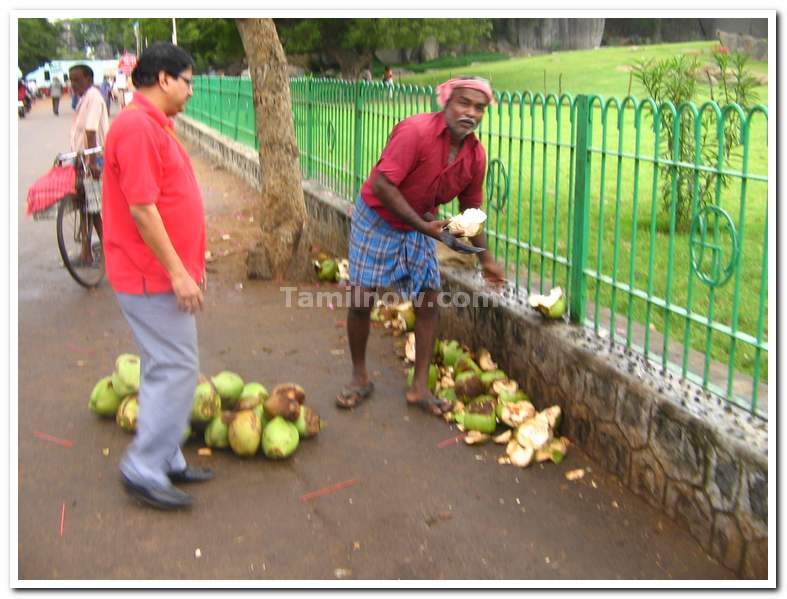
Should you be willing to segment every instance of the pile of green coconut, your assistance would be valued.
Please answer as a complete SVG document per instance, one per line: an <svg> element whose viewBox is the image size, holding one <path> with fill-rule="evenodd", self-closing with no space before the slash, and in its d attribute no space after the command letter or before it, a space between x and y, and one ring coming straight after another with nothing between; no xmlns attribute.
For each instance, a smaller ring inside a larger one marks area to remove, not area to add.
<svg viewBox="0 0 787 599"><path fill-rule="evenodd" d="M569 446L568 439L559 435L561 420L561 409L557 404L539 412L517 382L497 366L488 350L482 349L475 353L455 340L438 340L435 345L428 375L429 388L436 395L451 402L453 408L444 415L445 420L454 424L465 433L464 442L471 445L492 441L506 446L505 454L498 459L498 463L526 467L533 463L549 461L558 464L564 459ZM408 333L404 347L405 362L411 364L415 362L415 334ZM412 384L414 368L407 369L408 385Z"/></svg>
<svg viewBox="0 0 787 599"><path fill-rule="evenodd" d="M295 383L280 384L273 388L270 394L262 384L255 382L246 382L235 372L223 371L210 378L200 375L195 391L190 420L184 440L201 437L209 448L230 449L240 457L252 457L260 451L270 459L283 459L292 455L298 447L300 440L315 437L324 423L314 410L304 404L306 397L304 389ZM95 385L89 400L89 410L100 417L113 418L124 431L134 433L136 429L141 359L136 355L124 353L117 357L113 374L103 378Z"/></svg>

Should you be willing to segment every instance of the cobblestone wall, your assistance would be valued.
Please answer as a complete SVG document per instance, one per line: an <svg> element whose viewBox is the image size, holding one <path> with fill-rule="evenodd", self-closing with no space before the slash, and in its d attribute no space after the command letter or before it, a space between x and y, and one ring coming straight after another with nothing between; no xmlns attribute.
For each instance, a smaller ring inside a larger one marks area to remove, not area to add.
<svg viewBox="0 0 787 599"><path fill-rule="evenodd" d="M511 376L517 379L539 408L558 403L563 411L566 435L646 501L686 527L709 554L744 578L768 579L768 426L694 386L662 371L637 354L593 335L589 330L561 321L546 321L526 307L525 298L507 294L497 307L454 307L441 310L441 333L473 346L496 347L495 360ZM303 182L307 208L322 246L346 256L351 205L312 182ZM256 152L239 152L213 132L207 132L188 119L178 117L179 132L198 143L229 168L244 176L259 170ZM486 293L479 277L467 269L442 265L443 291L461 291L481 297ZM258 188L258 178L250 182Z"/></svg>

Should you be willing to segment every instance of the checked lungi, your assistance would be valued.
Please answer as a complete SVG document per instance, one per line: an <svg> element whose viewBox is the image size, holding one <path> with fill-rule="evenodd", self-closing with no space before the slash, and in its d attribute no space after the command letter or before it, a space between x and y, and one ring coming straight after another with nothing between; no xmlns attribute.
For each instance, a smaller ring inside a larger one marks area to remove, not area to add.
<svg viewBox="0 0 787 599"><path fill-rule="evenodd" d="M349 281L351 285L367 288L392 287L406 299L413 299L416 294L428 289L439 290L441 282L436 252L436 240L416 231L406 231L393 228L372 209L358 196L352 215L349 249Z"/></svg>

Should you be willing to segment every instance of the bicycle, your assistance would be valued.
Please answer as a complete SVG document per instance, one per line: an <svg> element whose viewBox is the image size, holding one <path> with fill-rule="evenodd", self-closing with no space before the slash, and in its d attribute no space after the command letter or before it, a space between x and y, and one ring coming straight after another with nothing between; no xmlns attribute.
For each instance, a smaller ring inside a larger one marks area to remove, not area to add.
<svg viewBox="0 0 787 599"><path fill-rule="evenodd" d="M100 155L103 150L100 146L82 151L58 154L54 163L61 165L71 162L76 168L76 180L75 193L66 194L58 201L57 216L57 238L59 251L64 265L76 282L87 288L93 288L99 285L105 274L103 247L103 229L101 217L101 205L100 182L89 176L89 170L85 158L92 155Z"/></svg>

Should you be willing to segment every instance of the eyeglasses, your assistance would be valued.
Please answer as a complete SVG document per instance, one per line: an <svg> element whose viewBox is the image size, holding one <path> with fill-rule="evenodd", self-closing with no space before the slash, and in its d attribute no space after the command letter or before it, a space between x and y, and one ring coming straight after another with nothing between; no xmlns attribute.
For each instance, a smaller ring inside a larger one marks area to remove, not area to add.
<svg viewBox="0 0 787 599"><path fill-rule="evenodd" d="M176 77L174 78L183 80L189 88L193 88L193 79L184 76L179 74L178 74L173 76Z"/></svg>

